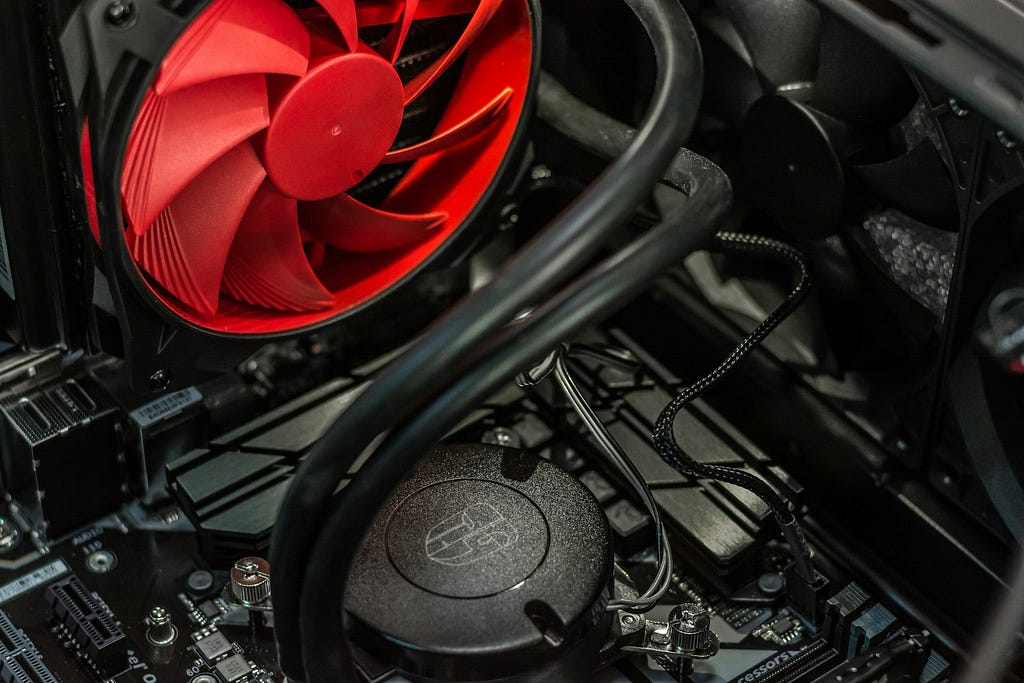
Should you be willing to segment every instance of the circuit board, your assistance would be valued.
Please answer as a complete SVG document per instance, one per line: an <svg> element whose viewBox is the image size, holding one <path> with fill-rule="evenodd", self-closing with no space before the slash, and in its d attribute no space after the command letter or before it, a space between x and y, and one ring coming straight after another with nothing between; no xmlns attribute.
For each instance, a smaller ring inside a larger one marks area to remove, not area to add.
<svg viewBox="0 0 1024 683"><path fill-rule="evenodd" d="M4 681L244 683L280 681L269 612L245 610L225 598L231 556L266 553L267 528L228 529L226 520L254 518L248 506L286 488L290 470L334 416L347 407L367 378L345 377L329 383L169 464L170 501L149 510L134 505L48 545L12 508L8 523L13 539L0 558L0 634L5 653L0 656ZM690 480L661 461L649 442L650 425L678 382L619 329L587 334L585 342L626 348L639 359L634 370L609 369L579 361L574 368L600 414L652 488L670 528L676 561L671 590L647 618L664 621L673 605L685 602L704 606L722 646L716 657L695 662L692 679L702 683L811 681L908 632L912 625L896 607L874 597L863 582L819 556L818 568L830 581L823 619L813 625L785 600L783 569L789 556L775 541L774 523L762 502L728 486ZM528 392L512 387L478 409L449 439L453 441L497 443L532 450L577 476L603 505L613 531L617 562L639 586L654 570L652 522L607 466L553 386L542 384ZM718 463L747 468L799 494L799 483L703 402L682 413L681 444ZM655 659L635 655L619 657L590 679L609 682L674 680ZM917 679L922 683L941 683L950 677L949 657L934 649ZM402 681L387 666L363 658L359 663L367 681ZM266 463L269 472L246 470L246 463Z"/></svg>
<svg viewBox="0 0 1024 683"><path fill-rule="evenodd" d="M211 572L199 557L195 537L174 513L139 519L126 513L84 530L52 547L49 552L19 568L4 568L1 611L24 637L23 649L34 651L41 672L8 679L19 681L107 681L126 682L189 681L196 683L278 681L272 631L263 621L263 615L230 607L219 595L228 575L224 572ZM150 612L161 607L170 615L174 638L167 644L154 644ZM5 667L13 643L8 640Z"/></svg>

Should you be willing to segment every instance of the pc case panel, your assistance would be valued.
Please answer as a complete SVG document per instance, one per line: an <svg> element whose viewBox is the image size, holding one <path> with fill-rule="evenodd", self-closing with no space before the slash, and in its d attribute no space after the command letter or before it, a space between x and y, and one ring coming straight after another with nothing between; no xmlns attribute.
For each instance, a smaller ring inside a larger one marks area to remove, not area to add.
<svg viewBox="0 0 1024 683"><path fill-rule="evenodd" d="M891 0L870 3L862 0L819 0L820 4L831 9L886 46L908 65L940 83L1000 125L1017 140L1024 140L1024 7L1018 0Z"/></svg>
<svg viewBox="0 0 1024 683"><path fill-rule="evenodd" d="M0 209L3 240L8 263L0 263L0 270L9 270L9 278L1 277L0 298L14 309L16 340L29 351L74 346L73 336L85 309L76 310L70 282L73 273L82 269L73 245L81 242L68 210L66 179L63 170L64 135L58 120L61 103L61 90L54 81L51 56L52 41L47 40L47 24L41 6L32 3L14 2L0 4L0 23L5 29L0 51L4 66L0 71L0 90L4 99L0 111Z"/></svg>

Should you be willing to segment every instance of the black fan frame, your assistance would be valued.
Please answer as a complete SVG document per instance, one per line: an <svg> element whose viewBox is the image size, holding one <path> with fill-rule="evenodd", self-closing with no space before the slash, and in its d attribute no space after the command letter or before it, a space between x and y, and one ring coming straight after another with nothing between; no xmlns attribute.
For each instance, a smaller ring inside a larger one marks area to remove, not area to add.
<svg viewBox="0 0 1024 683"><path fill-rule="evenodd" d="M163 58L182 32L213 0L86 0L73 10L59 40L64 69L63 84L73 105L65 114L65 127L77 133L88 120L102 249L85 250L86 271L93 271L93 343L102 350L125 358L130 383L139 393L157 394L194 384L236 366L268 342L281 341L315 332L335 333L343 340L353 364L379 355L424 326L466 288L466 278L457 277L489 225L496 225L502 209L515 200L530 159L526 141L540 70L540 12L538 0L526 0L533 35L530 78L524 106L506 156L482 198L449 240L407 276L379 296L334 318L285 332L239 336L205 329L183 320L162 304L149 288L132 259L124 239L119 183L108 181L121 176L124 153L135 116ZM77 145L67 162L83 188ZM113 19L115 7L127 5L131 9L119 20ZM436 296L438 282L449 289L447 296ZM83 193L79 208L83 217L86 211Z"/></svg>

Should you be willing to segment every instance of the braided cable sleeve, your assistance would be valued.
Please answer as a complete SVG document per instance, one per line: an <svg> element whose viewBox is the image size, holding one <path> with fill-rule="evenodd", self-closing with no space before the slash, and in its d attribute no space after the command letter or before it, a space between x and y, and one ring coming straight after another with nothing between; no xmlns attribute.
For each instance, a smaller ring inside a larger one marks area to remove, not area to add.
<svg viewBox="0 0 1024 683"><path fill-rule="evenodd" d="M769 506L779 523L797 562L797 569L802 578L813 581L814 575L809 559L810 553L786 496L772 487L757 475L736 468L699 462L684 452L676 441L673 429L675 418L684 407L713 387L756 347L790 314L802 303L811 287L811 280L806 261L797 249L783 242L763 236L729 232L718 232L715 237L715 248L725 252L754 254L791 264L797 272L795 284L782 302L761 321L713 370L680 391L663 410L656 421L653 438L658 453L667 463L682 473L695 477L710 479L736 485L752 492Z"/></svg>

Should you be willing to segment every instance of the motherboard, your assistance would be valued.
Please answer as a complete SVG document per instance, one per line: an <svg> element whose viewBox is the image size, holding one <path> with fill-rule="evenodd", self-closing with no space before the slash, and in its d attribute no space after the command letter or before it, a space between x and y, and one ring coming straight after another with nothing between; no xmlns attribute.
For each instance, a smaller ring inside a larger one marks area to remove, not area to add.
<svg viewBox="0 0 1024 683"><path fill-rule="evenodd" d="M279 681L269 594L240 600L239 564L266 556L276 511L297 465L318 437L374 377L375 366L360 373L331 379L168 463L166 469L168 497L147 507L138 502L50 542L30 526L15 504L5 520L0 581L0 624L2 681L52 681L232 683ZM632 361L630 367L610 367L588 360L572 360L573 371L604 422L651 487L671 535L675 557L670 589L645 618L664 621L677 604L695 605L707 614L721 646L716 656L694 661L690 679L704 683L826 681L876 660L920 683L948 682L955 655L911 613L841 561L824 538L816 536L801 482L708 402L700 399L678 416L675 433L682 448L705 461L755 472L799 500L818 569L824 577L820 615L806 615L788 601L785 571L790 555L775 537L774 522L765 504L747 491L728 484L691 479L669 466L656 453L650 438L653 421L681 384L680 371L637 342L626 325L613 323L585 334L579 342L619 350ZM474 411L448 438L448 442L494 444L532 452L577 477L602 505L613 534L617 565L635 584L643 584L656 568L652 520L600 453L554 384L540 383L525 390L513 385ZM676 681L655 657L623 651L588 681ZM405 681L365 653L357 653L358 666L367 681ZM187 396L141 412L167 422L189 407ZM241 588L258 590L260 570L248 568L257 581Z"/></svg>

